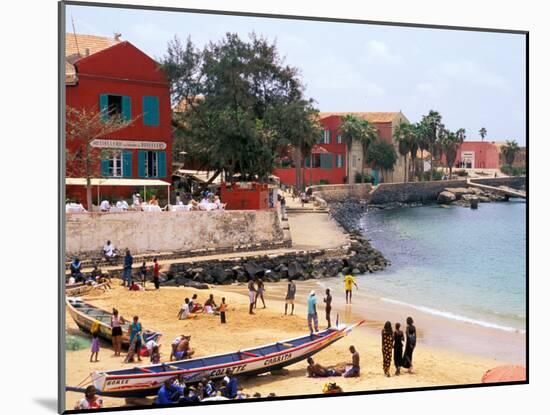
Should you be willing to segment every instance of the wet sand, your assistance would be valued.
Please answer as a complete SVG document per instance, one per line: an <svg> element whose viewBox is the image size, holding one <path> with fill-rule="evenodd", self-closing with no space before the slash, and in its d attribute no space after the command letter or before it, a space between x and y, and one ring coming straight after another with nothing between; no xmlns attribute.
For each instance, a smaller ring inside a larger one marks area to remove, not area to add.
<svg viewBox="0 0 550 415"><path fill-rule="evenodd" d="M283 292L287 288L285 283L267 285L266 299L268 308L257 310L255 315L248 315L248 299L245 285L215 287L210 290L196 290L188 288L164 287L157 291L150 288L144 292L130 292L118 286L104 293L93 293L85 298L89 302L106 309L116 306L124 317L128 319L137 314L145 328L150 328L162 332L161 361L169 361L170 342L178 335L183 333L192 335L191 345L196 351L196 357L237 350L307 334L306 310L303 304L297 302L294 316L284 316ZM326 379L311 379L306 377L306 362L300 362L287 367L288 371L285 375L268 374L239 380L244 392L251 394L258 392L265 396L272 392L278 396L291 395L320 394L326 381L335 381L345 392L479 383L485 371L502 363L498 360L473 354L462 353L445 347L436 347L431 344L432 329L428 330L428 326L436 323L431 319L417 318L419 337L414 356L414 373L388 378L383 375L379 328L381 323L374 314L365 327L354 330L351 334L314 356L315 361L327 366L342 365L350 361L349 345L355 345L361 355L361 377L346 379L338 377ZM100 362L89 363L90 350L68 351L66 359L66 384L76 386L93 371L122 368L123 357L113 357L112 346L101 341ZM185 297L189 297L196 292L201 302L205 301L209 293L214 293L217 303L224 295L229 306L226 325L221 324L218 316L199 314L195 318L183 321L177 320L177 313ZM298 282L297 299L304 299L314 281ZM124 399L104 397L105 407L122 406L128 404ZM342 312L339 322L351 322L356 320L355 304L348 314ZM67 391L67 409L71 409L82 394ZM78 329L68 314L66 324L68 333L77 334ZM325 328L323 307L318 309L320 328ZM322 304L321 288L317 287L318 301ZM335 298L335 312L340 309L340 300ZM143 404L151 401L139 401Z"/></svg>

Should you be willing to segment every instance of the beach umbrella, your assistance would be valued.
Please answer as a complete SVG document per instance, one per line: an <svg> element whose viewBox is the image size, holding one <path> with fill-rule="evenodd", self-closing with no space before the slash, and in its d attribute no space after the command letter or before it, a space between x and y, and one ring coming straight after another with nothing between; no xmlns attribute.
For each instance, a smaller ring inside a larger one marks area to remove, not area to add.
<svg viewBox="0 0 550 415"><path fill-rule="evenodd" d="M502 366L496 367L487 371L483 376L481 380L482 383L495 383L501 382L526 381L526 371L525 367L513 365L506 365Z"/></svg>

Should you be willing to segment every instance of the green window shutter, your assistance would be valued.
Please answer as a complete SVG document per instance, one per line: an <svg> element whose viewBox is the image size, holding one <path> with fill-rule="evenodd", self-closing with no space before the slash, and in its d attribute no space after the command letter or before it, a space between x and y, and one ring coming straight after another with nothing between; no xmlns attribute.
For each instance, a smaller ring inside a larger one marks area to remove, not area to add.
<svg viewBox="0 0 550 415"><path fill-rule="evenodd" d="M143 96L143 121L144 125L155 126L159 126L159 100L157 96Z"/></svg>
<svg viewBox="0 0 550 415"><path fill-rule="evenodd" d="M131 102L131 98L128 96L122 96L122 116L124 121L130 121L132 117Z"/></svg>
<svg viewBox="0 0 550 415"><path fill-rule="evenodd" d="M101 176L104 177L108 177L110 176L109 167L109 159L102 159L101 162Z"/></svg>
<svg viewBox="0 0 550 415"><path fill-rule="evenodd" d="M99 107L102 121L105 122L108 120L108 94L100 94L99 97Z"/></svg>
<svg viewBox="0 0 550 415"><path fill-rule="evenodd" d="M122 153L123 169L123 177L132 177L132 152L130 151L125 151Z"/></svg>
<svg viewBox="0 0 550 415"><path fill-rule="evenodd" d="M327 140L327 144L330 144L331 142L331 132L330 130L326 131L328 132Z"/></svg>
<svg viewBox="0 0 550 415"><path fill-rule="evenodd" d="M304 159L304 163L305 167L309 168L311 164L311 156L309 156Z"/></svg>
<svg viewBox="0 0 550 415"><path fill-rule="evenodd" d="M320 154L320 167L323 168L328 169L332 168L333 162L332 164L333 158L333 154L329 153L327 154Z"/></svg>
<svg viewBox="0 0 550 415"><path fill-rule="evenodd" d="M145 174L146 152L147 153L146 151L138 151L138 177L142 178L146 177Z"/></svg>
<svg viewBox="0 0 550 415"><path fill-rule="evenodd" d="M162 151L163 152L157 152L158 170L158 177L161 178L165 178L167 174L166 167L166 152Z"/></svg>

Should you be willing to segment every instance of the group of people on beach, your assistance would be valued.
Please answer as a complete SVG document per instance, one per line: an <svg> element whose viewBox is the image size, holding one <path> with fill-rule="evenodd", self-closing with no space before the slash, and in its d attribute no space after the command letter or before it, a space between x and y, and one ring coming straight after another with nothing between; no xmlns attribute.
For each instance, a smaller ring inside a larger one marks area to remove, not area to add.
<svg viewBox="0 0 550 415"><path fill-rule="evenodd" d="M248 286L249 300L249 314L254 314L254 310L257 306L257 302L259 298L262 302L264 310L266 307L264 296L265 288L264 281L258 276L253 279L251 278L248 283L247 288Z"/></svg>
<svg viewBox="0 0 550 415"><path fill-rule="evenodd" d="M183 302L178 313L178 319L182 320L190 318L193 314L200 313L219 315L220 317L221 324L226 324L227 322L226 315L228 308L225 297L222 297L220 305L217 305L213 294L210 294L204 305L199 304L196 292L191 299L187 298Z"/></svg>
<svg viewBox="0 0 550 415"><path fill-rule="evenodd" d="M416 346L416 329L412 317L407 317L406 321L407 325L404 334L401 328L400 322L395 323L395 330L392 330L392 326L391 322L387 321L384 326L381 333L382 341L383 368L385 376L390 377L390 370L393 351L393 359L396 370L394 375L400 375L400 371L402 367L408 369L409 373L412 373L413 367L413 353ZM405 350L403 353L403 343L405 340Z"/></svg>

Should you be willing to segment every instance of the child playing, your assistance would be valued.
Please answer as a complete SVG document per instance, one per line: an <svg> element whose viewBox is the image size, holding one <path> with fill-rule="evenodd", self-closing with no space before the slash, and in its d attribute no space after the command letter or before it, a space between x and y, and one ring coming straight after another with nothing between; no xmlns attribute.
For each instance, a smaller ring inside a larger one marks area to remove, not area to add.
<svg viewBox="0 0 550 415"><path fill-rule="evenodd" d="M151 352L150 359L151 363L154 364L159 364L160 362L160 356L159 347L158 345L154 345Z"/></svg>
<svg viewBox="0 0 550 415"><path fill-rule="evenodd" d="M98 362L98 353L100 348L99 343L99 329L97 329L92 331L92 336L91 351L90 362L94 361L92 360L95 353L95 362Z"/></svg>
<svg viewBox="0 0 550 415"><path fill-rule="evenodd" d="M141 266L140 269L140 275L143 288L145 288L147 271L146 262L144 261Z"/></svg>
<svg viewBox="0 0 550 415"><path fill-rule="evenodd" d="M225 297L223 297L219 309L221 320L221 324L226 324L226 315L227 305L225 302Z"/></svg>

